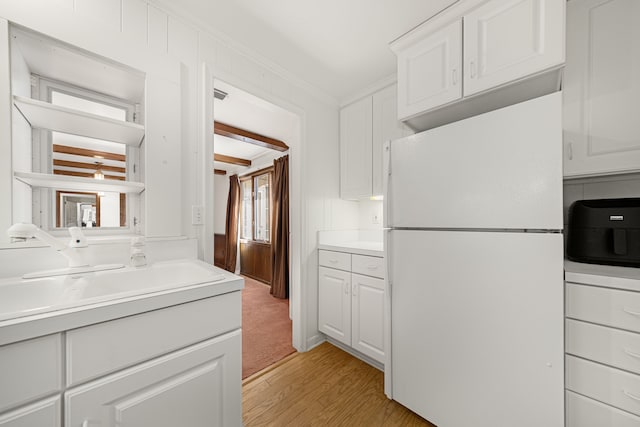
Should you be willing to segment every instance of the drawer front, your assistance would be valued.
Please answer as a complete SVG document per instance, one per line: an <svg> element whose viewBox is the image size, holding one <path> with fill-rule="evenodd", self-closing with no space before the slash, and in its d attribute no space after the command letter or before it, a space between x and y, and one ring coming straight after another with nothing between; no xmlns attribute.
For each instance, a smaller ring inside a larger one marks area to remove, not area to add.
<svg viewBox="0 0 640 427"><path fill-rule="evenodd" d="M635 292L566 283L566 317L600 324L633 331L640 332L640 293Z"/></svg>
<svg viewBox="0 0 640 427"><path fill-rule="evenodd" d="M61 396L57 396L35 403L4 414L0 416L0 427L59 427L61 419Z"/></svg>
<svg viewBox="0 0 640 427"><path fill-rule="evenodd" d="M351 259L352 255L348 253L336 252L335 251L319 250L319 265L346 271L351 271Z"/></svg>
<svg viewBox="0 0 640 427"><path fill-rule="evenodd" d="M352 257L352 272L360 274L384 279L384 258L378 257L358 255L354 254Z"/></svg>
<svg viewBox="0 0 640 427"><path fill-rule="evenodd" d="M566 323L566 352L584 358L640 374L640 334L568 319Z"/></svg>
<svg viewBox="0 0 640 427"><path fill-rule="evenodd" d="M7 345L0 347L0 413L8 409L51 394L62 389L62 343L60 334L55 334Z"/></svg>
<svg viewBox="0 0 640 427"><path fill-rule="evenodd" d="M566 427L603 427L607 426L616 427L638 427L640 424L640 417L636 416L580 395L567 391L566 394Z"/></svg>
<svg viewBox="0 0 640 427"><path fill-rule="evenodd" d="M566 355L566 388L575 392L640 416L640 376L609 367L593 362Z"/></svg>
<svg viewBox="0 0 640 427"><path fill-rule="evenodd" d="M241 327L241 292L234 292L214 297L90 326L67 332L67 385L74 385L88 380L158 356Z"/></svg>

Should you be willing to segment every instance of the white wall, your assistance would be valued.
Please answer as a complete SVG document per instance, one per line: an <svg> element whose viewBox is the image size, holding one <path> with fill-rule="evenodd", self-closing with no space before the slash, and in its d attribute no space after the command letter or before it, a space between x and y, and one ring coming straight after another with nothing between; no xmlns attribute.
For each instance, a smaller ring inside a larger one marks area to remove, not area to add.
<svg viewBox="0 0 640 427"><path fill-rule="evenodd" d="M361 200L359 203L359 229L381 229L383 222L383 202L374 200Z"/></svg>
<svg viewBox="0 0 640 427"><path fill-rule="evenodd" d="M339 200L338 103L276 65L268 62L257 53L228 39L222 40L180 17L179 10L167 11L141 0L0 0L0 17L124 64L147 73L148 93L148 116L145 146L147 185L144 195L147 234L158 236L180 235L198 238L198 256L203 257L205 240L212 237L203 235L204 227L191 225L191 206L204 203L204 183L210 176L209 162L202 159L204 151L199 127L212 125L201 123L203 105L199 96L203 86L202 63L207 64L213 76L295 113L300 118L296 141L292 142L290 160L293 177L299 177L291 182L292 238L298 245L292 254L295 298L299 298L302 322L294 328L294 334L303 340L296 345L301 351L322 340L317 330L317 266L316 233L321 229L357 227L357 204ZM5 64L0 64L0 117L3 123L8 123L8 78ZM0 184L0 199L4 205L11 200L9 168L0 168L3 175ZM4 124L0 144L0 159L5 159L12 153ZM0 217L0 228L7 228L12 222L4 209Z"/></svg>

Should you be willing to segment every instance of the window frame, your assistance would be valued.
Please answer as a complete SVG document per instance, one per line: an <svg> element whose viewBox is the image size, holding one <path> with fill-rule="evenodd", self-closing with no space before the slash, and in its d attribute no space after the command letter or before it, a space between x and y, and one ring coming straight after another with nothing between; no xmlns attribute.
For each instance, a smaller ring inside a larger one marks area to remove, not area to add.
<svg viewBox="0 0 640 427"><path fill-rule="evenodd" d="M273 174L274 170L272 166L247 174L239 177L241 191L243 191L243 183L250 180L251 184L251 239L242 236L242 231L244 227L243 220L243 215L240 215L240 240L243 242L251 242L271 245L272 240L271 229L271 223L273 212L273 193L272 189L273 181ZM263 175L268 175L269 189L269 240L264 240L256 239L256 223L255 219L256 201L255 179ZM244 198L241 193L241 201L244 206ZM241 212L243 208L241 205Z"/></svg>

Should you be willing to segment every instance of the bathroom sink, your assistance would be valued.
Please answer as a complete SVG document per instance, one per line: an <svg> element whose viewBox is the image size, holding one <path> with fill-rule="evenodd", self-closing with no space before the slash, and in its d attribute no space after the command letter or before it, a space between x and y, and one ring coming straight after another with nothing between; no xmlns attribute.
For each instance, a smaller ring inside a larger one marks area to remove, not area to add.
<svg viewBox="0 0 640 427"><path fill-rule="evenodd" d="M70 308L107 301L201 284L223 281L226 276L219 269L197 260L178 260L155 263L144 267L126 267L121 269L33 279L8 279L0 280L0 321Z"/></svg>

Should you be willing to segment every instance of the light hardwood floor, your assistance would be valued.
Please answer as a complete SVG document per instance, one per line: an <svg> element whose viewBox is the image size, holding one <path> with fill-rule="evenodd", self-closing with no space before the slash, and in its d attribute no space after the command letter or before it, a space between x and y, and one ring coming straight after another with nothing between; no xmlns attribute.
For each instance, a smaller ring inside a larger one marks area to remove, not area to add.
<svg viewBox="0 0 640 427"><path fill-rule="evenodd" d="M326 342L307 353L296 353L271 369L258 373L243 382L243 419L245 426L417 426L435 427L394 401L388 400L383 391L383 373L332 345Z"/></svg>

